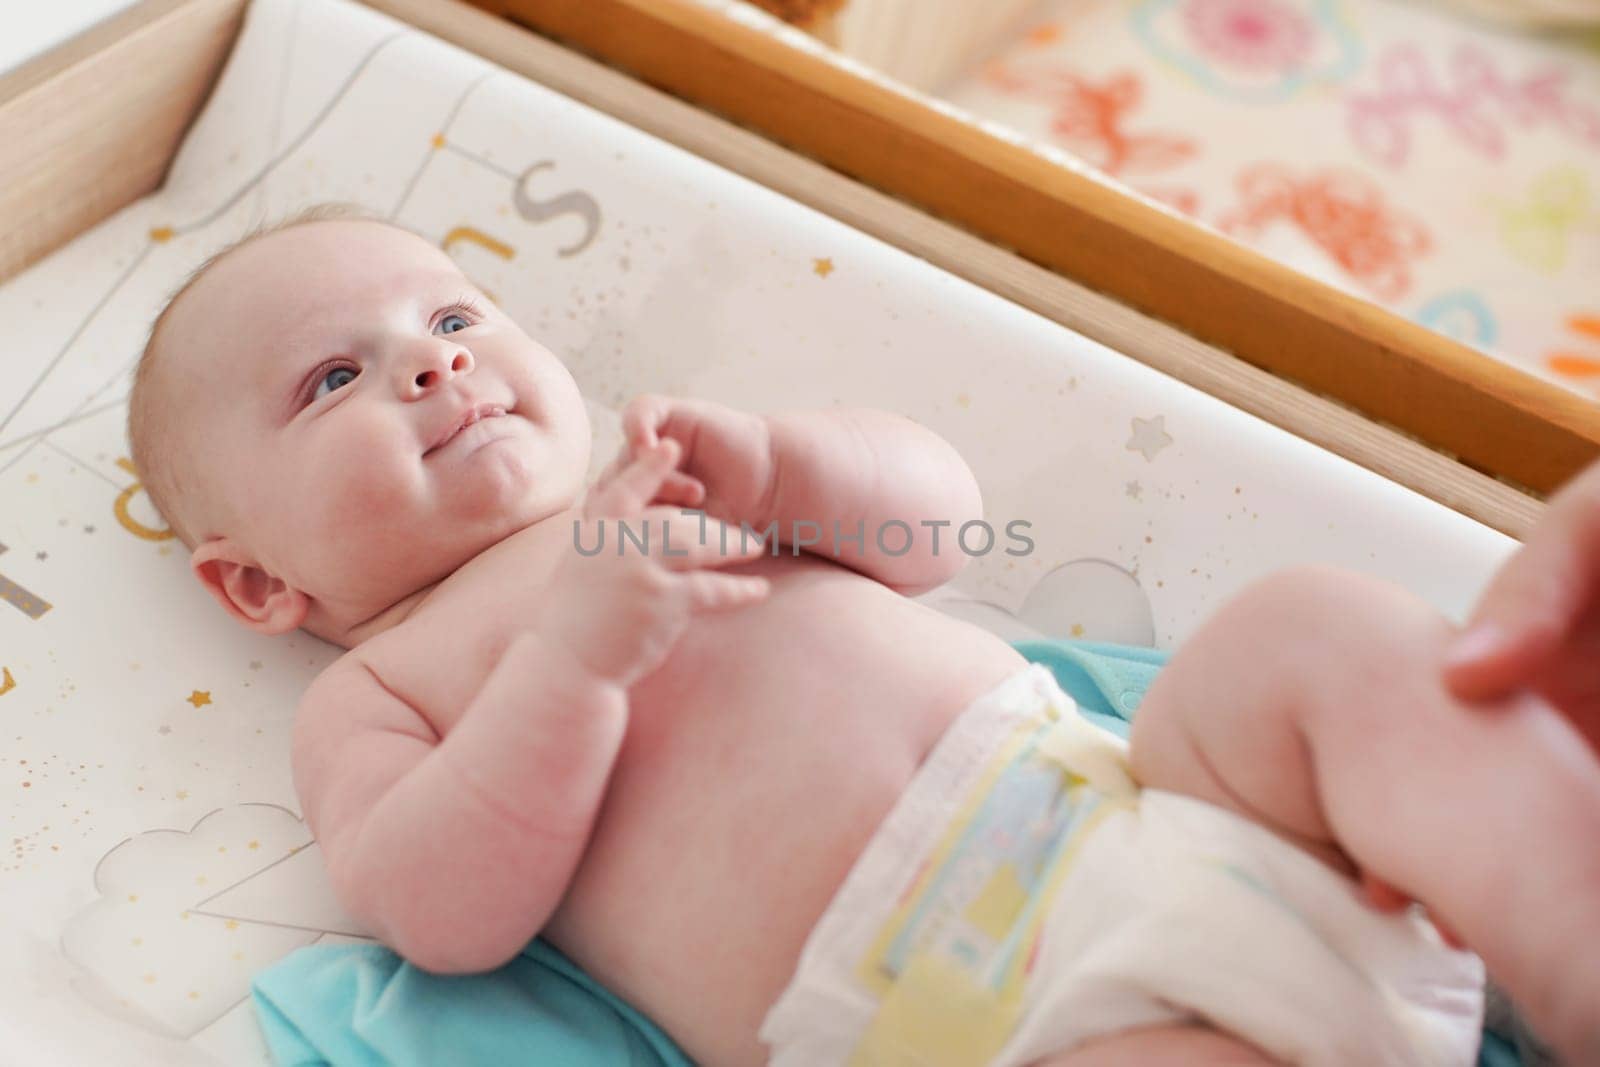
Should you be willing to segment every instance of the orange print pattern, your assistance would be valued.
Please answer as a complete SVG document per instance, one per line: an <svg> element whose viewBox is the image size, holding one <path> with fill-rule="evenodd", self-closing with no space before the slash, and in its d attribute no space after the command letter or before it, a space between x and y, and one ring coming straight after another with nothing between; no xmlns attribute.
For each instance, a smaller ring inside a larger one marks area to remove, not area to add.
<svg viewBox="0 0 1600 1067"><path fill-rule="evenodd" d="M1329 254L1352 277L1370 289L1378 298L1391 301L1404 295L1411 286L1410 262L1432 250L1432 240L1423 225L1386 204L1381 188L1362 174L1331 167L1301 180L1282 164L1262 164L1243 171L1236 182L1243 205L1218 221L1223 231L1248 236L1274 221L1289 221Z"/></svg>
<svg viewBox="0 0 1600 1067"><path fill-rule="evenodd" d="M1021 71L996 63L985 69L989 84L1006 92L1032 97L1052 104L1055 109L1050 128L1055 137L1089 163L1115 177L1173 169L1196 154L1199 146L1188 138L1158 134L1133 134L1126 129L1127 120L1143 101L1144 89L1138 74L1128 72L1114 74L1100 84L1063 70Z"/></svg>
<svg viewBox="0 0 1600 1067"><path fill-rule="evenodd" d="M1569 316L1568 327L1572 333L1597 342L1594 354L1590 355L1575 351L1557 350L1546 354L1546 364L1552 370L1566 377L1583 380L1592 380L1600 378L1600 314L1579 314Z"/></svg>

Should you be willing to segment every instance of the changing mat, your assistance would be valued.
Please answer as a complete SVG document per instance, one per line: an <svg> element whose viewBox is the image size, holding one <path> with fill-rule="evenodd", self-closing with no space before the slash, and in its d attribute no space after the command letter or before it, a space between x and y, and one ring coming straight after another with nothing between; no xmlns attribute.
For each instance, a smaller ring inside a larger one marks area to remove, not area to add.
<svg viewBox="0 0 1600 1067"><path fill-rule="evenodd" d="M953 442L977 473L991 524L1026 519L1035 548L1022 558L991 551L924 601L1011 638L1074 637L1170 647L1239 586L1275 568L1316 559L1392 578L1460 617L1513 541L842 224L552 92L346 0L255 0L224 76L177 158L167 184L0 288L0 312L18 325L0 351L0 786L7 798L0 872L0 1061L174 1065L263 1063L267 1054L248 1003L250 978L304 945L368 942L331 896L320 854L299 816L288 768L289 726L299 693L337 651L301 633L270 640L232 625L188 573L184 554L151 510L127 459L124 423L129 374L155 310L201 258L256 223L322 200L358 200L430 236L568 364L592 406L597 472L618 444L617 407L642 390L697 395L757 410L868 404L909 414Z"/></svg>

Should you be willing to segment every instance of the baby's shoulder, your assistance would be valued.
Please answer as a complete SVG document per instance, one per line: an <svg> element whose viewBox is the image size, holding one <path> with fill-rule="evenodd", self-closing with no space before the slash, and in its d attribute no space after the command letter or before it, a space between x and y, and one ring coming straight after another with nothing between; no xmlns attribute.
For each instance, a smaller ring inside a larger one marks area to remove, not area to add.
<svg viewBox="0 0 1600 1067"><path fill-rule="evenodd" d="M457 718L481 685L507 643L504 626L497 624L498 613L459 611L443 604L434 610L416 612L401 623L350 649L329 671L361 672L394 698L408 705L442 733Z"/></svg>

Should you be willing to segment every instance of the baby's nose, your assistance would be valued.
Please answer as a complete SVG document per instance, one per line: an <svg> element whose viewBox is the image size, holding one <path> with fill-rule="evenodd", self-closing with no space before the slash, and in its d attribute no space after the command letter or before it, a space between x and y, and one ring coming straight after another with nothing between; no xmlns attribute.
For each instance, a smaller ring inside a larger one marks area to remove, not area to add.
<svg viewBox="0 0 1600 1067"><path fill-rule="evenodd" d="M430 391L457 375L469 372L473 367L472 355L465 349L451 346L435 346L419 357L403 372L406 376L404 383L409 393L420 394Z"/></svg>

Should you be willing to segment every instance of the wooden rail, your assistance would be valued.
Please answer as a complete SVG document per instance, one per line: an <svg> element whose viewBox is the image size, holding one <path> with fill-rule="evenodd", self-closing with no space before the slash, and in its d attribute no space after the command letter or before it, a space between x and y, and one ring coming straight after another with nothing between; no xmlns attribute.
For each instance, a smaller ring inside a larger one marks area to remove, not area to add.
<svg viewBox="0 0 1600 1067"><path fill-rule="evenodd" d="M472 0L478 6L580 49L699 106L718 112L849 175L961 225L972 232L1247 361L1390 424L1481 470L1548 492L1600 454L1600 405L1529 375L1075 172L880 82L852 72L690 0Z"/></svg>
<svg viewBox="0 0 1600 1067"><path fill-rule="evenodd" d="M247 0L144 0L0 78L0 246L0 281L10 277L63 243L160 186L184 133L206 99L237 36Z"/></svg>

